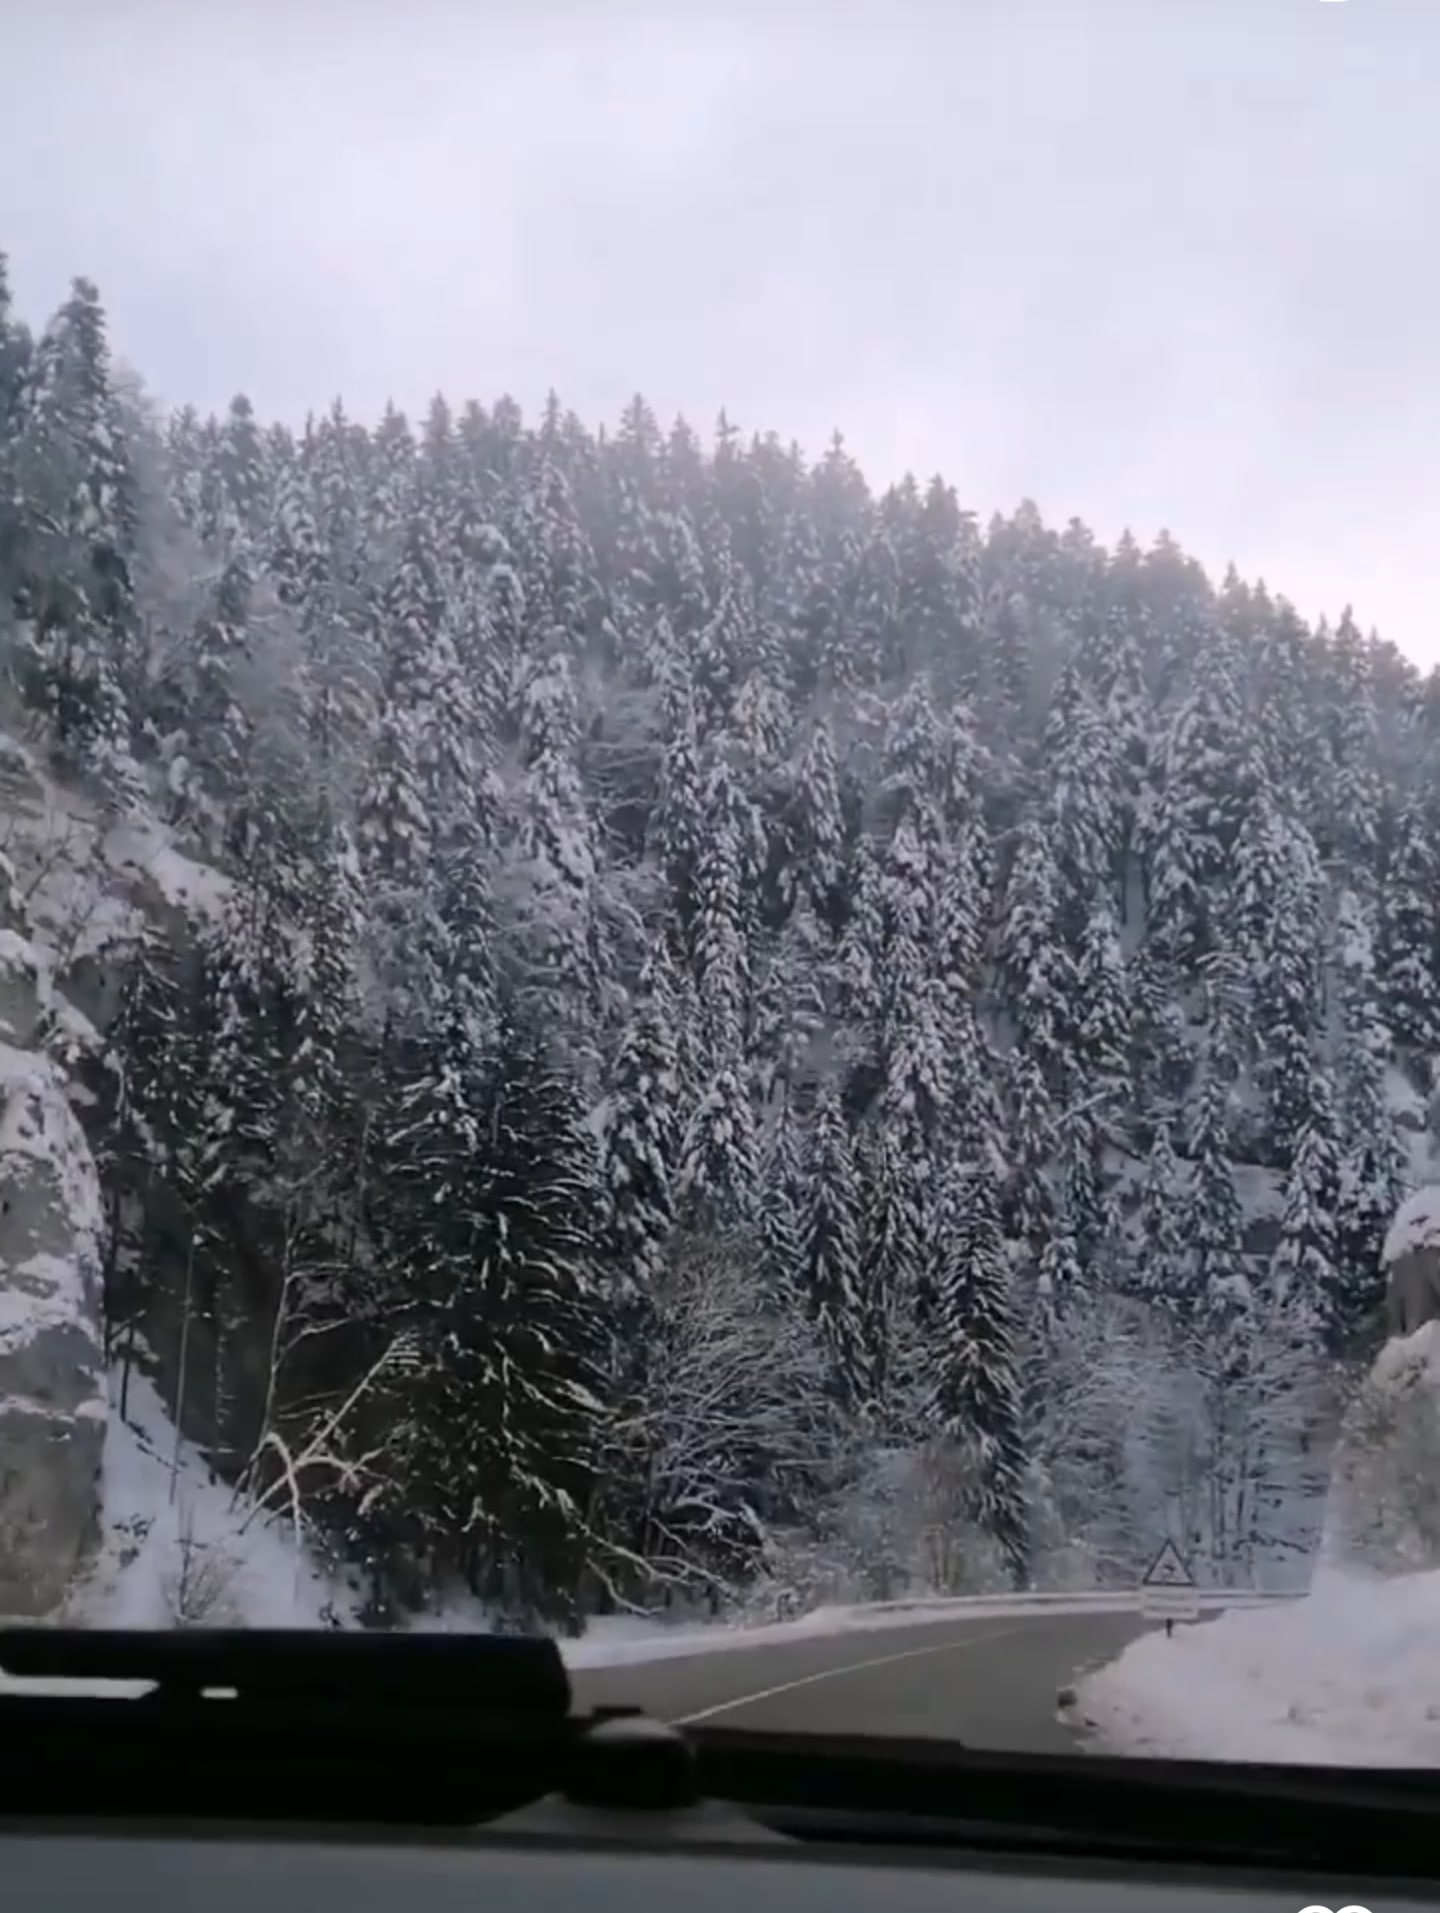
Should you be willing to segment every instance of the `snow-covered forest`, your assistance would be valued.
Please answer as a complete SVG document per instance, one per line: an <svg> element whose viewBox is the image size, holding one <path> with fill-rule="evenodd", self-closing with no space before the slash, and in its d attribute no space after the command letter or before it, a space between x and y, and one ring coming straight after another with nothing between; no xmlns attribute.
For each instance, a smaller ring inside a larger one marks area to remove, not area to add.
<svg viewBox="0 0 1440 1913"><path fill-rule="evenodd" d="M364 1570L380 1621L465 1586L509 1620L566 1625L615 1607L773 1610L828 1597L1127 1581L1168 1532L1222 1583L1304 1573L1345 1379L1374 1334L1384 1225L1429 1155L1429 1093L1440 1037L1440 688L1346 616L1313 631L1264 585L1210 580L1170 537L1104 549L1078 520L1055 530L1032 504L981 524L941 477L873 494L837 438L819 462L723 419L704 437L634 401L612 430L584 426L556 398L528 422L509 398L355 422L338 401L295 433L236 398L223 419L162 413L109 354L101 300L87 281L33 334L0 283L0 653L7 723L44 742L55 775L113 811L153 810L214 874L216 904L199 930L158 919L91 960L90 996L109 1005L104 1054L71 1063L107 1200L106 1331L114 1361L152 1350L172 1412L222 1469Z"/></svg>

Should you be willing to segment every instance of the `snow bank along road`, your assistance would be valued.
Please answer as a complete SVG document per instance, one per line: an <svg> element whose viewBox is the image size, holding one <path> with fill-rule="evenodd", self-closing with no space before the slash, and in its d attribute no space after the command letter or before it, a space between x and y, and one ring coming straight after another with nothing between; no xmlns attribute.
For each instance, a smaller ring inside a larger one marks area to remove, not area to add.
<svg viewBox="0 0 1440 1913"><path fill-rule="evenodd" d="M888 1626L881 1630L801 1637L709 1651L701 1641L686 1655L605 1667L574 1667L570 1675L577 1707L627 1703L675 1723L704 1721L773 1731L850 1732L957 1739L977 1747L1026 1752L1074 1752L1080 1737L1059 1719L1057 1691L1158 1625L1134 1612L993 1612Z"/></svg>

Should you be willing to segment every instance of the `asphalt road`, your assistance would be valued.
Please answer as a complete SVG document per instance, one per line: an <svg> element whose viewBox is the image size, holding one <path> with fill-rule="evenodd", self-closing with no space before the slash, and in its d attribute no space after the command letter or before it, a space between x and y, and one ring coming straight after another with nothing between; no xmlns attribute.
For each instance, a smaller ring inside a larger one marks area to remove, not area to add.
<svg viewBox="0 0 1440 1913"><path fill-rule="evenodd" d="M571 1672L577 1708L616 1703L641 1706L653 1716L677 1723L709 1722L777 1731L850 1732L957 1739L976 1747L1025 1752L1072 1752L1080 1738L1058 1718L1057 1691L1155 1625L1134 1614L1033 1614L939 1621L688 1654L682 1658Z"/></svg>

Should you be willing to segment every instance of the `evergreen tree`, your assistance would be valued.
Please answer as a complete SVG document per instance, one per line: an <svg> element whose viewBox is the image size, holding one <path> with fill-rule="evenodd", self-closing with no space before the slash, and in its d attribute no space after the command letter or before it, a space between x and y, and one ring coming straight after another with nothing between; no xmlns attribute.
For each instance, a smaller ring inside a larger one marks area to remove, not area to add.
<svg viewBox="0 0 1440 1913"><path fill-rule="evenodd" d="M1031 819L1021 827L1002 908L999 948L1000 976L1020 1038L1052 1089L1059 1089L1064 1074L1063 1049L1066 1011L1075 999L1072 968L1062 930L1059 882L1052 841L1041 820Z"/></svg>
<svg viewBox="0 0 1440 1913"><path fill-rule="evenodd" d="M768 1307L782 1314L793 1312L803 1297L804 1235L807 1190L800 1126L789 1097L777 1113L762 1168L759 1221L764 1299Z"/></svg>
<svg viewBox="0 0 1440 1913"><path fill-rule="evenodd" d="M1391 1036L1383 1021L1370 915L1352 890L1339 897L1336 926L1337 982L1341 1027L1335 1074L1340 1155L1336 1212L1338 1284L1330 1319L1332 1339L1345 1339L1378 1316L1383 1299L1382 1242L1405 1188L1408 1167L1386 1086Z"/></svg>
<svg viewBox="0 0 1440 1913"><path fill-rule="evenodd" d="M809 1197L802 1248L808 1306L830 1354L835 1381L843 1399L855 1403L867 1401L872 1381L866 1347L866 1314L861 1282L857 1178L852 1146L837 1097L828 1089L817 1104L812 1131L809 1171Z"/></svg>
<svg viewBox="0 0 1440 1913"><path fill-rule="evenodd" d="M1249 1288L1242 1258L1242 1217L1229 1148L1229 1096L1222 1076L1210 1074L1201 1086L1188 1145L1192 1171L1183 1227L1188 1248L1185 1260L1183 1301L1186 1306L1208 1318L1225 1319L1244 1305Z"/></svg>
<svg viewBox="0 0 1440 1913"><path fill-rule="evenodd" d="M137 670L133 575L136 529L136 492L112 381L105 317L92 282L76 278L69 298L35 346L24 394L14 477L29 501L29 536L20 541L27 558L20 582L21 606L32 630L33 672L28 689L32 700L49 708L59 748L73 765L115 778L126 775L132 717L125 689Z"/></svg>
<svg viewBox="0 0 1440 1913"><path fill-rule="evenodd" d="M1080 1078L1097 1111L1108 1119L1121 1115L1129 1098L1132 1024L1127 977L1112 908L1107 897L1101 896L1090 908L1075 976L1075 1003L1070 1019L1076 1037Z"/></svg>
<svg viewBox="0 0 1440 1913"><path fill-rule="evenodd" d="M628 1022L613 1065L601 1145L601 1177L608 1201L608 1230L624 1293L651 1291L658 1280L675 1217L674 1180L678 1144L676 1131L679 1090L672 1018L673 1001L659 966L651 966Z"/></svg>
<svg viewBox="0 0 1440 1913"><path fill-rule="evenodd" d="M1141 1195L1134 1285L1145 1299L1164 1308L1182 1308L1188 1292L1185 1225L1186 1187L1167 1123L1157 1129L1148 1160Z"/></svg>
<svg viewBox="0 0 1440 1913"><path fill-rule="evenodd" d="M396 1446L427 1541L474 1592L511 1612L568 1620L574 1613L584 1565L584 1514L593 1486L603 1406L598 1393L599 1323L586 1261L586 1222L597 1188L574 1093L523 1024L507 1021L473 1112L486 1147L477 1154L419 1075L402 1104L400 1183L421 1177L432 1220L414 1248L428 1266L415 1317L421 1356L400 1410ZM455 1175L459 1144L469 1164L465 1186L445 1213L443 1245L436 1237L436 1179Z"/></svg>
<svg viewBox="0 0 1440 1913"><path fill-rule="evenodd" d="M1396 1040L1425 1056L1440 1048L1440 987L1436 974L1436 954L1440 947L1440 920L1437 916L1437 870L1434 844L1426 819L1419 807L1410 804L1400 814L1382 890L1379 966L1384 983L1384 1014Z"/></svg>
<svg viewBox="0 0 1440 1913"><path fill-rule="evenodd" d="M1337 1220L1340 1174L1340 1160L1332 1110L1323 1080L1313 1086L1310 1099L1311 1116L1300 1137L1286 1185L1279 1243L1272 1263L1278 1302L1298 1345L1314 1345L1323 1335L1334 1341L1343 1329L1345 1301L1337 1257L1338 1241Z"/></svg>
<svg viewBox="0 0 1440 1913"><path fill-rule="evenodd" d="M936 1382L932 1414L940 1437L974 1457L974 1520L999 1546L1017 1586L1025 1586L1028 1570L1028 1519L1015 1327L1009 1302L1008 1279L994 1186L986 1173L967 1170L954 1176L947 1194L946 1221L935 1279L935 1312L930 1333Z"/></svg>

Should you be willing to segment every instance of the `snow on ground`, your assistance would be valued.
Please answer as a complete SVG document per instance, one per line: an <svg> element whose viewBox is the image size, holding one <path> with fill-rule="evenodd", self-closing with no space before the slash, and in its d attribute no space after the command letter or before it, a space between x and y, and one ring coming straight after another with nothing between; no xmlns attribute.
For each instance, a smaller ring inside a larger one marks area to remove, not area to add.
<svg viewBox="0 0 1440 1913"><path fill-rule="evenodd" d="M109 1377L110 1407L102 1465L102 1543L92 1569L74 1591L60 1621L71 1626L171 1629L180 1626L322 1627L331 1611L343 1622L353 1622L354 1594L324 1572L284 1521L262 1517L213 1474L191 1443L177 1443L174 1427L149 1379L132 1367L121 1417L119 1371ZM82 1690L119 1699L146 1690L146 1682L81 1683L0 1677L6 1691L75 1693Z"/></svg>
<svg viewBox="0 0 1440 1913"><path fill-rule="evenodd" d="M1077 1683L1077 1709L1106 1752L1194 1758L1383 1766L1440 1766L1440 1637L1434 1620L1440 1605L1440 1570L1383 1579L1320 1571L1305 1599L1264 1609L1229 1612L1198 1625L1178 1626L1172 1639L1157 1631L1137 1640L1113 1662Z"/></svg>
<svg viewBox="0 0 1440 1913"><path fill-rule="evenodd" d="M168 831L151 815L134 815L108 832L101 847L107 864L123 876L148 878L168 903L195 916L215 917L222 910L231 890L231 881L216 869L182 853Z"/></svg>
<svg viewBox="0 0 1440 1913"><path fill-rule="evenodd" d="M824 1607L788 1621L749 1625L710 1622L666 1623L643 1617L607 1617L594 1620L579 1639L560 1642L565 1663L572 1669L611 1667L743 1649L798 1640L955 1619L955 1605L939 1602L900 1609ZM1003 1603L966 1602L964 1612L980 1618L988 1614L1014 1612Z"/></svg>
<svg viewBox="0 0 1440 1913"><path fill-rule="evenodd" d="M322 1626L331 1612L342 1621L352 1619L354 1595L319 1566L291 1524L280 1516L265 1517L214 1475L191 1443L180 1442L152 1383L136 1368L130 1370L125 1416L119 1412L119 1372L110 1377L111 1408L102 1471L103 1540L97 1564L74 1595L65 1619L74 1625L167 1628L181 1625L277 1627Z"/></svg>
<svg viewBox="0 0 1440 1913"><path fill-rule="evenodd" d="M1134 1591L1103 1594L1076 1593L1042 1597L929 1596L886 1604L820 1607L792 1620L747 1625L719 1622L663 1622L643 1617L614 1617L594 1620L580 1639L560 1642L567 1665L575 1669L614 1666L728 1651L819 1636L832 1636L971 1619L1003 1618L1023 1614L1051 1616L1133 1611L1139 1603ZM1260 1597L1201 1595L1219 1606L1222 1601Z"/></svg>
<svg viewBox="0 0 1440 1913"><path fill-rule="evenodd" d="M627 1665L752 1645L766 1638L785 1639L798 1632L795 1624L745 1629L713 1622L667 1623L641 1616L594 1620L579 1639L562 1639L559 1644L567 1667L577 1669ZM463 1595L451 1598L437 1611L417 1616L410 1625L415 1632L491 1632L494 1623L481 1602Z"/></svg>

